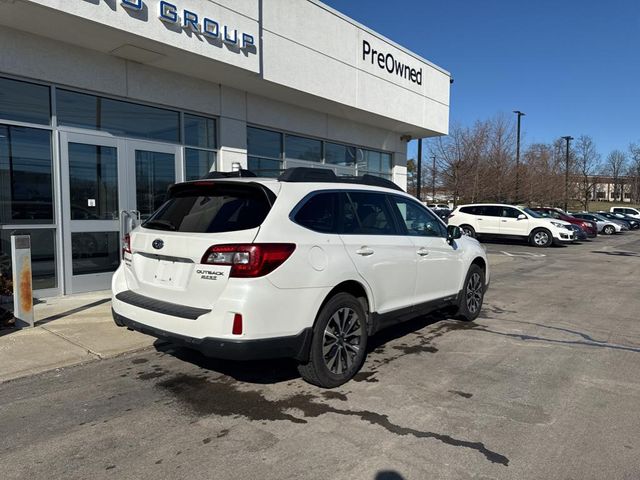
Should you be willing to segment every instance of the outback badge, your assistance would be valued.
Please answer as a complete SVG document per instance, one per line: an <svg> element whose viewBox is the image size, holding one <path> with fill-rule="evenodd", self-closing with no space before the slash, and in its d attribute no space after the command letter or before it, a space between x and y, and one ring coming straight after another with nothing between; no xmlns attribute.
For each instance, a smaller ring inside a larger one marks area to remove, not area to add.
<svg viewBox="0 0 640 480"><path fill-rule="evenodd" d="M158 250L163 248L164 244L163 240L159 239L155 239L152 243L153 248Z"/></svg>

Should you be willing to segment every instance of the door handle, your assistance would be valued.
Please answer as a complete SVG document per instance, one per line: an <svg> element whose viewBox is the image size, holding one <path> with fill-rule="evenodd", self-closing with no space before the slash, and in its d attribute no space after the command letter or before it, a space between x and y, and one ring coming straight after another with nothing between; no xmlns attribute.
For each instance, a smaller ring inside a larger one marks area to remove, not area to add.
<svg viewBox="0 0 640 480"><path fill-rule="evenodd" d="M417 250L417 254L421 256L427 256L429 254L429 250L428 250L425 248L419 248L421 249Z"/></svg>
<svg viewBox="0 0 640 480"><path fill-rule="evenodd" d="M356 250L356 252L355 253L362 256L369 256L373 254L374 252L373 250L368 247L364 246L363 245L360 249Z"/></svg>
<svg viewBox="0 0 640 480"><path fill-rule="evenodd" d="M507 220L506 219L502 219L501 222L507 222Z"/></svg>
<svg viewBox="0 0 640 480"><path fill-rule="evenodd" d="M477 218L477 220L481 221L484 219L482 218Z"/></svg>

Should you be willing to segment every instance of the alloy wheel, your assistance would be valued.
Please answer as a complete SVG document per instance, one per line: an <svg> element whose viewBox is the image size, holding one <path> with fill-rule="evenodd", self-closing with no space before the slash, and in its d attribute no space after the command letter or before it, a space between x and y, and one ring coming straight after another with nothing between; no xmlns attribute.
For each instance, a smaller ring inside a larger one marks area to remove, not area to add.
<svg viewBox="0 0 640 480"><path fill-rule="evenodd" d="M332 373L340 375L344 374L347 370L351 369L359 354L363 335L363 325L357 313L351 308L345 307L338 310L333 314L327 323L323 335L323 356L326 366Z"/></svg>
<svg viewBox="0 0 640 480"><path fill-rule="evenodd" d="M469 313L474 314L480 309L482 301L482 291L483 287L481 278L480 273L474 272L469 279L467 283L466 290L466 302Z"/></svg>
<svg viewBox="0 0 640 480"><path fill-rule="evenodd" d="M539 246L543 246L547 244L549 239L549 237L547 233L543 231L538 231L540 232L536 232L534 236L534 240L535 244Z"/></svg>

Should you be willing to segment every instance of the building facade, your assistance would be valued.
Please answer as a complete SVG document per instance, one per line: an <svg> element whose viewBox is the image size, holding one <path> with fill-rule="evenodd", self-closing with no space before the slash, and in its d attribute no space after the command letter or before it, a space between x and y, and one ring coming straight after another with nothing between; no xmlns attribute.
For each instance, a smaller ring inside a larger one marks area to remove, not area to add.
<svg viewBox="0 0 640 480"><path fill-rule="evenodd" d="M120 259L121 239L132 218L147 216L162 203L168 184L198 178L213 170L250 169L261 175L275 176L284 168L295 166L329 168L340 174L374 173L406 186L406 152L408 139L448 133L450 74L317 0L0 0L0 257L0 272L5 283L10 275L10 233L31 234L34 288L40 297L109 288L109 280Z"/></svg>

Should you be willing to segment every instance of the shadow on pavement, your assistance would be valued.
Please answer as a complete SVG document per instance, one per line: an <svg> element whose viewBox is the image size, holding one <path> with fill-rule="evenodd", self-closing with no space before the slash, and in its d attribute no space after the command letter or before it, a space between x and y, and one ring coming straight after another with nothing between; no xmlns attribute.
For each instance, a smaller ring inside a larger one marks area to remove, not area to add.
<svg viewBox="0 0 640 480"><path fill-rule="evenodd" d="M529 244L530 243L526 240L513 239L509 238L509 239L497 237L481 237L478 239L480 243L492 245L514 245L530 247L533 250L544 250L544 248L535 247ZM553 243L550 248L567 248L568 244L563 244Z"/></svg>
<svg viewBox="0 0 640 480"><path fill-rule="evenodd" d="M404 477L396 471L394 470L382 470L384 471L379 471L374 478L374 480L404 480L405 477Z"/></svg>
<svg viewBox="0 0 640 480"><path fill-rule="evenodd" d="M230 377L238 381L257 384L271 384L289 381L299 377L295 360L291 359L277 359L246 361L233 361L206 357L197 351L168 343L164 340L159 340L154 343L155 349L159 352L170 355L182 361L190 363L203 369L217 372ZM370 352L385 345L385 344L443 320L452 318L444 311L439 311L425 316L421 316L394 326L384 329L368 339L367 351Z"/></svg>

